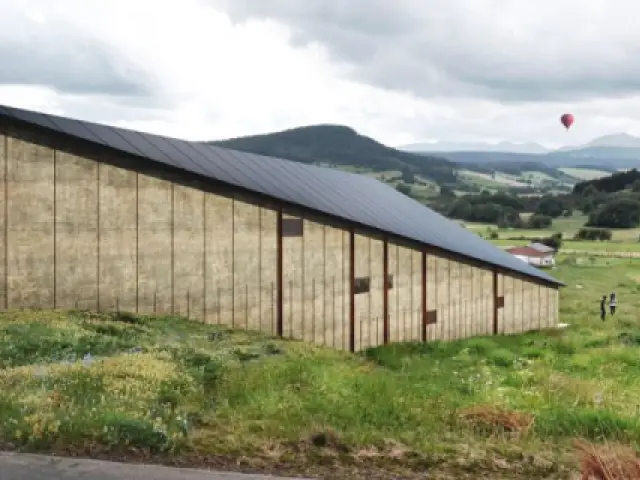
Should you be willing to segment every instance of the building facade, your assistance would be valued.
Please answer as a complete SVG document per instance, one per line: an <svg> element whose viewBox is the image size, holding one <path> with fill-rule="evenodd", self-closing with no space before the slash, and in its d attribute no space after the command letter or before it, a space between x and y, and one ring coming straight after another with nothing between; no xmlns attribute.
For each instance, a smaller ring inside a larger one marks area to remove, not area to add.
<svg viewBox="0 0 640 480"><path fill-rule="evenodd" d="M81 309L181 315L207 323L254 330L353 351L391 342L458 339L478 335L506 334L553 327L558 323L559 282L514 271L352 222L220 182L189 175L171 168L49 130L6 116L0 124L0 232L0 309L37 308Z"/></svg>

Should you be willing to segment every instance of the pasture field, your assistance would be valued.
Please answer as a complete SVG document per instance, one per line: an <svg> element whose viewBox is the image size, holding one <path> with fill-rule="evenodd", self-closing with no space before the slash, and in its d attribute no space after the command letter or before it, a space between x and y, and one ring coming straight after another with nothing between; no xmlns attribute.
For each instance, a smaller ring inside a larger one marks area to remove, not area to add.
<svg viewBox="0 0 640 480"><path fill-rule="evenodd" d="M527 184L509 175L498 172L497 171L495 177L489 174L466 170L460 170L459 175L463 183L473 184L479 187L495 188L516 187L514 186L525 187L528 185Z"/></svg>
<svg viewBox="0 0 640 480"><path fill-rule="evenodd" d="M640 396L640 326L637 315L640 304L640 260L607 259L584 256L560 256L552 274L567 283L561 294L561 321L569 327L514 336L499 336L416 344L387 345L356 355L172 317L150 317L127 314L99 314L77 311L14 311L0 314L0 448L195 466L267 471L332 478L425 478L487 478L572 478L578 468L573 440L637 446L640 441L640 419L637 400ZM619 300L617 316L601 322L598 316L598 297L615 290Z"/></svg>
<svg viewBox="0 0 640 480"><path fill-rule="evenodd" d="M600 178L605 177L611 175L611 173L603 170L594 169L578 168L564 167L566 168L559 168L560 171L572 177L576 178L580 180L591 180Z"/></svg>
<svg viewBox="0 0 640 480"><path fill-rule="evenodd" d="M613 236L611 241L574 241L573 237L577 231L585 225L587 218L583 215L572 215L574 216L554 219L552 226L546 229L520 229L510 228L500 229L494 225L462 222L466 228L488 239L490 230L498 232L498 239L489 239L493 243L501 247L525 245L529 243L529 239L544 237L560 231L563 235L563 249L571 250L625 252L640 252L640 228L630 229L611 229ZM526 220L529 215L521 215Z"/></svg>

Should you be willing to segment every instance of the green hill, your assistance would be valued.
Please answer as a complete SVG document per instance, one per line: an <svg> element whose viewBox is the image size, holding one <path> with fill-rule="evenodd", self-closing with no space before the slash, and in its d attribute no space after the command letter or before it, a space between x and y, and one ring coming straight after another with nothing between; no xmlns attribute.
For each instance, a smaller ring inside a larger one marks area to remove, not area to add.
<svg viewBox="0 0 640 480"><path fill-rule="evenodd" d="M584 181L576 184L573 191L576 194L583 194L587 189L591 188L597 191L610 193L619 192L627 189L640 183L640 172L636 169L632 169L627 171L616 172L611 175Z"/></svg>
<svg viewBox="0 0 640 480"><path fill-rule="evenodd" d="M314 125L266 134L250 136L207 142L219 146L236 150L287 159L309 164L327 164L342 167L359 167L377 171L406 170L419 174L439 183L456 183L456 165L447 159L429 155L419 155L401 151L384 145L371 138L359 134L351 128L337 125Z"/></svg>

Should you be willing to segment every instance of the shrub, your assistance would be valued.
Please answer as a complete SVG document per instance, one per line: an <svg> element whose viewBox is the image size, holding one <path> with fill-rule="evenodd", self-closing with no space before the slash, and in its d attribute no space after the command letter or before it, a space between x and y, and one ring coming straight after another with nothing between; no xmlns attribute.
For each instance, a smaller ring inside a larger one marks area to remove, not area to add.
<svg viewBox="0 0 640 480"><path fill-rule="evenodd" d="M516 360L516 356L509 350L502 348L498 348L491 352L488 357L488 362L494 365L501 367L508 367L513 365Z"/></svg>
<svg viewBox="0 0 640 480"><path fill-rule="evenodd" d="M550 247L557 251L561 248L562 244L562 233L557 232L548 237L531 239L531 240L542 244Z"/></svg>
<svg viewBox="0 0 640 480"><path fill-rule="evenodd" d="M408 196L411 194L411 187L408 185L404 183L400 183L396 186L396 190L401 193Z"/></svg>
<svg viewBox="0 0 640 480"><path fill-rule="evenodd" d="M552 217L547 215L537 213L529 217L527 224L528 228L538 229L551 227L552 223Z"/></svg>
<svg viewBox="0 0 640 480"><path fill-rule="evenodd" d="M574 240L602 241L606 241L611 240L612 236L612 231L608 229L604 228L580 228L574 236Z"/></svg>

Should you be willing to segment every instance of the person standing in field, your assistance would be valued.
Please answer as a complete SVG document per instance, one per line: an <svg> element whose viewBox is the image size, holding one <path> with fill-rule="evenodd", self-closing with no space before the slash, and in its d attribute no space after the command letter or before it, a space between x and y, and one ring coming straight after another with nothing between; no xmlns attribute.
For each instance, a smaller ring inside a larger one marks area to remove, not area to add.
<svg viewBox="0 0 640 480"><path fill-rule="evenodd" d="M604 295L603 296L600 303L600 312L601 320L604 321L606 316L606 305L607 297L608 296Z"/></svg>
<svg viewBox="0 0 640 480"><path fill-rule="evenodd" d="M612 292L610 295L610 299L609 303L610 309L610 314L613 316L615 314L616 306L616 296L615 292Z"/></svg>

